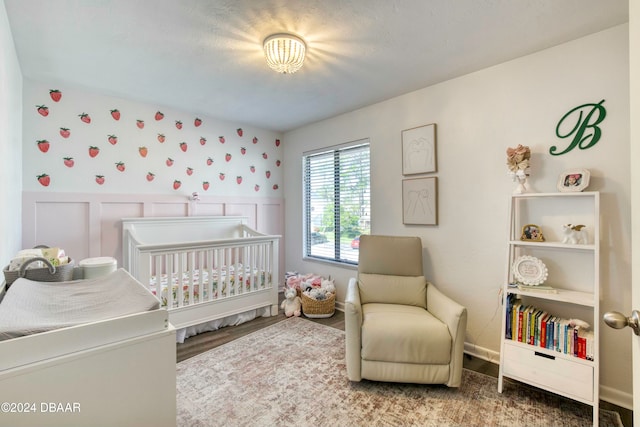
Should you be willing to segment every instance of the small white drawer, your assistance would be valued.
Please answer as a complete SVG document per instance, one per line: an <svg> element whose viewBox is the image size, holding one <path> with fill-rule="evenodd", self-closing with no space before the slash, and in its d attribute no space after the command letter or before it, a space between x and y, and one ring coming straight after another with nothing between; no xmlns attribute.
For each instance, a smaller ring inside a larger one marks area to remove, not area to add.
<svg viewBox="0 0 640 427"><path fill-rule="evenodd" d="M573 361L559 357L553 356L537 351L535 347L527 348L506 342L504 344L503 371L504 375L517 380L521 380L535 386L572 398L577 398L589 402L593 402L594 367L577 361Z"/></svg>

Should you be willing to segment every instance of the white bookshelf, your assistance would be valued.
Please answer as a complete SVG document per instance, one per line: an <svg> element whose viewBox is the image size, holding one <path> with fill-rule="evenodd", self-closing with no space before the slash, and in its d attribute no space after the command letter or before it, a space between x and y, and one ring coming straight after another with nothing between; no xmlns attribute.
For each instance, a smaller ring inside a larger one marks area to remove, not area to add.
<svg viewBox="0 0 640 427"><path fill-rule="evenodd" d="M502 393L505 378L517 380L584 403L593 406L593 425L598 426L599 404L599 355L600 247L600 192L559 193L529 193L512 195L509 208L509 228L507 242L507 259L503 292L500 364L498 391ZM588 322L593 335L592 360L567 354L556 347L548 348L511 339L507 337L507 329L514 326L507 323L508 298L517 299L520 304L534 307L551 315L567 319L579 319ZM542 261L548 270L548 277L543 285L552 287L557 292L549 293L532 290L522 290L509 284L514 283L513 264L520 256L532 256ZM588 237L587 244L563 244L562 224L585 224ZM521 241L522 227L530 224L538 225L544 237L544 241Z"/></svg>

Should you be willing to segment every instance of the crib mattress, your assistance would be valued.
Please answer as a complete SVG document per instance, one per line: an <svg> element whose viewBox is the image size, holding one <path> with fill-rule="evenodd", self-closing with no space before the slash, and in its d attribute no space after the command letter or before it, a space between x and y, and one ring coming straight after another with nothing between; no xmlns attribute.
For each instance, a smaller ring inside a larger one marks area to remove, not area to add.
<svg viewBox="0 0 640 427"><path fill-rule="evenodd" d="M89 323L152 310L159 308L159 301L139 282L122 268L108 275L92 279L61 282L41 282L24 279L17 279L7 291L0 305L0 341L18 337L86 323Z"/></svg>

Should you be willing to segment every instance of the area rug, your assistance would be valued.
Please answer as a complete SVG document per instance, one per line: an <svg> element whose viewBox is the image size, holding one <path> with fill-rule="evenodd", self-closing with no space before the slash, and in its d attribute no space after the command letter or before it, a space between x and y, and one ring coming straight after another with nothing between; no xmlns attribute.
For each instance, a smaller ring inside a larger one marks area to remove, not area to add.
<svg viewBox="0 0 640 427"><path fill-rule="evenodd" d="M513 381L506 380L502 394L497 393L497 378L464 369L460 389L451 389L445 386L384 383L365 381L354 383L347 381L343 331L306 320L293 317L181 362L177 366L177 426L314 426L522 426L533 427L566 426L592 426L592 407ZM618 413L600 410L600 426L623 427Z"/></svg>

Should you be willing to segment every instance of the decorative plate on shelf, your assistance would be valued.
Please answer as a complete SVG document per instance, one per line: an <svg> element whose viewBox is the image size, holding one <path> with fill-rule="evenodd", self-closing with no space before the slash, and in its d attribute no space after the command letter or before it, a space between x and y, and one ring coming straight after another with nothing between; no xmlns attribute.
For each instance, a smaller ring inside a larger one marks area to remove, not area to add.
<svg viewBox="0 0 640 427"><path fill-rule="evenodd" d="M546 280L548 276L548 270L545 264L540 259L530 256L519 256L514 262L512 270L513 271L513 275L517 282L529 286L537 286L543 284Z"/></svg>

